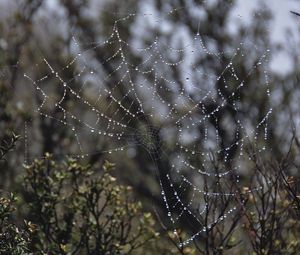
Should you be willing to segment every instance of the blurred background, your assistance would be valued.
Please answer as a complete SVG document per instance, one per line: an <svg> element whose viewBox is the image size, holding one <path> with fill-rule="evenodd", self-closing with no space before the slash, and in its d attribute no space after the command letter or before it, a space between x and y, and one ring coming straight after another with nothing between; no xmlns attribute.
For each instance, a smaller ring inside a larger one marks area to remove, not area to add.
<svg viewBox="0 0 300 255"><path fill-rule="evenodd" d="M29 164L36 158L42 158L46 152L52 153L58 161L71 156L93 165L109 160L116 163L116 173L120 182L132 186L134 194L151 210L155 211L169 228L182 228L191 236L199 231L199 218L189 216L200 214L207 203L201 193L194 194L195 189L215 191L215 184L222 182L225 188L217 193L232 192L233 186L248 187L252 176L252 156L258 154L267 160L280 161L291 148L292 139L298 143L300 118L299 103L300 96L299 81L300 17L290 11L300 12L299 1L268 1L170 0L110 1L76 0L72 1L46 0L19 1L0 1L0 135L3 140L13 132L22 136L22 140L7 160L0 165L0 189L5 190L18 190L18 179L22 176L23 164ZM287 174L298 176L297 168L291 168ZM234 208L234 201L229 201L227 211ZM298 162L299 153L294 153L294 163ZM203 174L209 177L208 181L202 178Z"/></svg>

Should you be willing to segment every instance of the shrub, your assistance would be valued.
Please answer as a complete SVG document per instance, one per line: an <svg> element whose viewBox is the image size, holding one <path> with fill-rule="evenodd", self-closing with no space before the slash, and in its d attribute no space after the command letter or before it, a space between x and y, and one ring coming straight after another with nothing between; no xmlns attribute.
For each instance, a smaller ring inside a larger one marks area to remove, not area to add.
<svg viewBox="0 0 300 255"><path fill-rule="evenodd" d="M155 238L158 234L153 227L155 221L150 213L143 213L141 203L132 201L131 188L116 184L116 178L112 176L113 164L105 162L100 173L95 173L90 166L83 166L73 159L68 159L64 164L57 164L48 153L45 160L35 160L32 165L26 167L25 185L27 190L27 195L30 199L29 203L33 221L38 227L34 246L39 251L49 254L128 254Z"/></svg>
<svg viewBox="0 0 300 255"><path fill-rule="evenodd" d="M26 254L30 251L31 231L30 224L27 224L27 228L21 229L11 222L11 215L15 210L14 203L18 200L14 194L10 194L9 198L1 197L0 200L0 254L5 255L19 255Z"/></svg>
<svg viewBox="0 0 300 255"><path fill-rule="evenodd" d="M155 239L158 235L154 228L155 221L151 213L143 212L141 203L133 201L131 187L117 184L116 178L112 176L114 165L106 161L98 173L90 165L83 166L73 159L69 159L65 162L60 164L56 163L50 154L46 154L45 159L41 160L35 160L32 164L25 167L26 171L24 179L26 207L31 221L24 220L23 226L17 226L20 219L25 217L18 211L19 216L15 218L16 210L17 196L12 193L8 196L0 195L0 255L49 254L130 254L139 248L144 246L150 241ZM0 149L0 160L5 161L8 153L12 150L20 137L14 134L2 141Z"/></svg>

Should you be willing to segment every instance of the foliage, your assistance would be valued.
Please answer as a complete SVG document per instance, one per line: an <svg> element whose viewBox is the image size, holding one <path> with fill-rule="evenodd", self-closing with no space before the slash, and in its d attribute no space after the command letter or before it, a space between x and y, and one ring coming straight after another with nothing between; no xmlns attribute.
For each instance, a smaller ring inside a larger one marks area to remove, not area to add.
<svg viewBox="0 0 300 255"><path fill-rule="evenodd" d="M141 203L132 200L131 187L116 184L116 178L111 175L115 165L106 161L103 165L101 173L97 173L89 166L80 165L75 159L69 159L64 163L58 164L53 160L51 155L47 154L44 160L35 160L31 165L25 166L26 172L25 179L25 195L28 199L29 209L29 217L32 221L25 221L22 228L17 226L18 221L15 217L17 198L13 192L8 198L0 197L0 254L11 254L15 255L34 254L128 254L156 239L159 235L154 228L155 221L151 213L143 212ZM12 150L19 136L13 134L11 138L2 142L1 151L1 160L5 160L7 153Z"/></svg>
<svg viewBox="0 0 300 255"><path fill-rule="evenodd" d="M15 147L16 143L20 138L20 136L13 133L9 136L11 137L6 137L1 140L0 149L0 161L1 161L5 160L5 156Z"/></svg>
<svg viewBox="0 0 300 255"><path fill-rule="evenodd" d="M7 255L21 255L26 254L30 251L31 233L31 229L29 226L23 229L18 228L15 224L11 223L11 218L10 220L12 214L15 210L14 204L17 199L15 195L11 194L9 198L0 197L0 254Z"/></svg>
<svg viewBox="0 0 300 255"><path fill-rule="evenodd" d="M35 246L44 253L59 254L101 254L129 254L133 251L158 235L153 228L154 220L151 213L143 213L141 203L133 202L131 198L131 188L116 184L116 178L111 175L113 164L105 162L101 174L94 174L90 166L84 166L77 163L75 159L69 159L65 164L57 165L48 153L45 160L37 160L31 165L26 168L25 184L28 189L27 196L31 199L30 205L34 223L39 226L37 233L39 242Z"/></svg>
<svg viewBox="0 0 300 255"><path fill-rule="evenodd" d="M18 255L25 254L29 251L31 236L31 232L30 223L25 229L21 229L13 223L12 214L16 209L14 205L17 201L17 197L12 193L7 197L0 197L0 254L6 255ZM17 141L19 140L20 136L13 134L9 137L2 138L0 149L0 161L5 161L8 153L14 148Z"/></svg>
<svg viewBox="0 0 300 255"><path fill-rule="evenodd" d="M157 240L158 234L155 229L155 222L152 214L143 212L141 203L133 201L130 187L117 184L116 178L112 176L114 165L106 161L98 172L89 165L83 165L73 159L69 159L65 162L58 165L48 153L43 160L36 160L30 165L26 165L25 184L25 200L29 206L28 221L21 227L14 214L16 210L14 206L18 200L14 194L0 199L0 254L142 254L155 254L160 251L166 254L227 254L232 251L244 252L248 242L252 247L252 254L264 255L269 254L298 254L300 246L298 238L300 227L299 222L300 208L298 178L290 174L299 168L294 158L299 153L299 143L295 137L286 156L279 162L268 161L254 151L248 153L252 160L251 171L253 175L252 182L237 193L237 199L240 203L239 211L230 222L222 222L208 228L211 213L204 214L202 220L208 230L199 243L195 243L195 247L181 247L177 244L189 237L186 233L178 229L176 235L171 231L167 232L173 248L162 238ZM224 212L228 206L227 197L220 201L211 199L206 203L213 215L218 211ZM2 146L3 161L8 151L12 149L19 137L13 134L11 139ZM222 185L218 185L213 189L218 193L222 189ZM255 187L263 187L254 192ZM162 225L165 230L169 230L166 226Z"/></svg>
<svg viewBox="0 0 300 255"><path fill-rule="evenodd" d="M251 185L261 185L262 188L253 194L248 193L246 197L246 201L243 206L243 214L242 223L244 230L248 236L253 249L253 254L263 255L268 254L299 254L300 248L299 236L300 230L300 209L299 185L296 184L297 177L289 175L290 171L300 169L294 160L294 156L298 154L297 146L294 146L293 140L289 151L283 159L279 162L273 161L269 161L263 158L256 153L252 155L254 177ZM245 187L246 191L249 188Z"/></svg>

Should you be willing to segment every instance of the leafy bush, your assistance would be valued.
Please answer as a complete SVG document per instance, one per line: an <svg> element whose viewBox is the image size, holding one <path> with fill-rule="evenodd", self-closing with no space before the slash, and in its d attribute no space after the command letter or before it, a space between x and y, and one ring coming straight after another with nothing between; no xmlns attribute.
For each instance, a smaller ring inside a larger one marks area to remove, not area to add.
<svg viewBox="0 0 300 255"><path fill-rule="evenodd" d="M141 203L133 200L130 187L116 184L116 178L112 176L114 165L106 161L98 173L88 165L86 166L79 164L75 159L68 159L65 163L57 164L50 154L46 154L45 159L41 160L36 160L30 165L26 166L25 183L25 196L29 209L29 217L32 221L24 221L23 227L17 226L19 219L15 217L17 198L12 192L8 197L1 194L0 201L0 255L45 254L129 254L153 240L159 235L154 228L155 222L151 213L143 212ZM20 136L14 135L1 142L0 160L5 161L7 155L14 147Z"/></svg>
<svg viewBox="0 0 300 255"><path fill-rule="evenodd" d="M34 223L38 226L35 246L38 250L48 254L129 254L149 241L155 238L158 234L153 227L155 223L151 213L143 213L141 203L134 202L131 197L131 188L116 184L116 178L111 175L114 165L108 162L104 163L101 173L94 173L90 166L83 166L73 159L69 159L63 164L56 164L48 153L45 160L35 160L33 164L26 167L25 183L28 193L31 214Z"/></svg>
<svg viewBox="0 0 300 255"><path fill-rule="evenodd" d="M20 229L15 224L11 223L11 216L15 209L14 204L17 200L16 196L12 193L9 198L0 197L0 254L5 255L17 255L26 254L30 251L31 233L30 225L29 223L28 228Z"/></svg>

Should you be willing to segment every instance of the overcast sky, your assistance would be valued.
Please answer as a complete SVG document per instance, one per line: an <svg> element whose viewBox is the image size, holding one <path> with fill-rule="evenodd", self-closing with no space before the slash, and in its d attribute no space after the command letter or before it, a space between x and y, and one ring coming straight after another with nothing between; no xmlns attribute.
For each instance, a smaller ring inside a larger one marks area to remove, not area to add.
<svg viewBox="0 0 300 255"><path fill-rule="evenodd" d="M290 39L286 37L286 30L289 29L295 36L299 44L299 50L300 48L300 17L297 16L290 13L290 11L296 11L300 12L300 0L239 0L236 2L238 2L233 15L235 18L239 18L242 22L248 22L252 19L251 14L254 9L258 9L261 3L265 4L273 13L273 20L270 26L270 31L273 41L278 42L284 43ZM291 62L286 54L282 53L277 55L273 58L271 64L271 68L275 71L284 74L291 69ZM300 49L299 52L300 55Z"/></svg>
<svg viewBox="0 0 300 255"><path fill-rule="evenodd" d="M300 21L300 17L291 14L290 12L291 10L300 12L300 0L237 0L237 4L232 14L232 25L237 24L241 22L250 22L252 19L252 12L254 9L259 10L260 6L263 4L268 7L272 10L274 19L271 24L270 29L271 35L273 40L277 42L286 42L289 38L286 37L286 29L289 29L296 37L298 42L300 42ZM285 53L280 53L273 58L271 64L271 68L275 71L284 74L291 69L291 62ZM1 19L3 19L12 13L6 8L12 11L16 6L14 1L0 0L0 15ZM46 0L46 8L50 8L52 12L56 9L57 14L57 0ZM96 2L99 7L101 1L97 0ZM215 2L215 0L207 0L207 2ZM300 43L299 44L299 50L300 48Z"/></svg>

